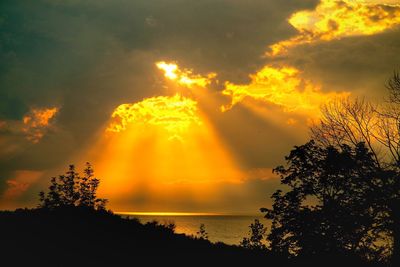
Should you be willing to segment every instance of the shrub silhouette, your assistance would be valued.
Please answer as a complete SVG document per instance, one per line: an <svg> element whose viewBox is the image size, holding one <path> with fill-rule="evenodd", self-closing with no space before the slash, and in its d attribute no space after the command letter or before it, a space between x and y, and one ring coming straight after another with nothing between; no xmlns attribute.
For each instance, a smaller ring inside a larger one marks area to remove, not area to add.
<svg viewBox="0 0 400 267"><path fill-rule="evenodd" d="M54 177L51 178L51 184L47 193L42 191L39 193L40 201L39 208L52 209L64 207L84 207L99 210L105 210L108 200L99 198L96 195L100 180L94 177L94 172L90 163L86 163L83 176L76 172L74 165L69 165L69 167L65 174Z"/></svg>
<svg viewBox="0 0 400 267"><path fill-rule="evenodd" d="M240 242L240 246L241 246L248 249L252 249L265 250L266 248L265 241L265 237L267 229L264 226L258 219L255 219L254 223L253 223L249 226L250 230L249 233L249 237L244 237L242 241Z"/></svg>
<svg viewBox="0 0 400 267"><path fill-rule="evenodd" d="M208 233L207 233L205 228L205 224L202 223L201 225L200 223L199 230L197 233L198 237L201 239L208 240L209 236L208 238Z"/></svg>

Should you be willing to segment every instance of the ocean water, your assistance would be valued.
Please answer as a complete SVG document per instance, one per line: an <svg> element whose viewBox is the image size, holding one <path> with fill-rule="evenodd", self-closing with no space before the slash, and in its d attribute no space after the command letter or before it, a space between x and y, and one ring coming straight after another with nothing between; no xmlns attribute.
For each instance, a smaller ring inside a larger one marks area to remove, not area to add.
<svg viewBox="0 0 400 267"><path fill-rule="evenodd" d="M196 216L188 215L170 216L162 215L164 216L150 215L130 215L130 217L138 218L142 224L156 220L160 223L166 223L173 222L176 226L175 233L183 233L187 235L192 235L196 236L199 230L200 224L204 224L207 233L211 242L223 242L227 244L238 245L243 238L249 234L249 225L254 222L255 219L259 219L266 227L268 222L261 216L256 216L220 215L194 215Z"/></svg>

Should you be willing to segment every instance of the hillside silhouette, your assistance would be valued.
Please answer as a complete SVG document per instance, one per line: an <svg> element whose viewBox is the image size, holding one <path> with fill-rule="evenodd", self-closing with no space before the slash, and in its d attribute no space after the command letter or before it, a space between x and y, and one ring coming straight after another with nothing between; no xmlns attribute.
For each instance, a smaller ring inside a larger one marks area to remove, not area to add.
<svg viewBox="0 0 400 267"><path fill-rule="evenodd" d="M99 211L82 207L66 207L53 210L37 209L32 210L22 209L11 212L0 212L1 246L1 266L135 266L139 265L154 266L160 264L169 266L255 266L260 264L268 266L331 266L342 263L351 264L348 266L381 266L366 263L356 258L343 256L330 258L327 256L303 259L299 258L290 260L282 256L275 255L265 250L250 249L218 243L214 244L203 238L189 237L183 234L175 234L171 228L159 224L155 222L143 224L134 219L127 219L103 210Z"/></svg>
<svg viewBox="0 0 400 267"><path fill-rule="evenodd" d="M213 244L209 241L203 225L200 229L199 237L191 237L174 233L175 224L164 225L155 221L142 225L137 219L123 218L106 209L107 199L98 199L96 195L100 180L95 177L91 166L88 162L82 174L77 172L74 165L70 165L65 173L51 179L47 192L40 192L39 197L40 203L36 209L19 209L15 211L4 211L0 212L1 257L0 262L6 266L133 266L139 263L151 266L159 263L178 266L187 266L191 264L199 264L204 265L212 263L228 264L232 265L240 263L244 264L260 262L273 258L262 251L255 251L247 250L237 246L229 246L222 243Z"/></svg>
<svg viewBox="0 0 400 267"><path fill-rule="evenodd" d="M210 242L204 225L200 225L198 236L189 236L174 233L175 224L162 225L156 221L144 224L133 218L124 218L106 209L107 199L99 199L96 195L100 180L94 177L92 166L88 163L82 175L76 172L74 165L70 165L66 173L52 178L47 192L40 192L39 197L40 203L36 209L20 209L0 212L1 255L0 262L6 266L134 266L140 263L150 266L161 264L177 266L249 266L261 264L280 266L335 266L342 264L353 266L385 266L374 261L368 261L364 258L346 251L322 250L312 254L299 253L295 256L276 250L273 243L268 247L265 243L266 228L257 220L250 227L250 236L244 238L240 245L236 246ZM308 240L309 248L322 245L314 240ZM269 237L273 236L276 226ZM300 221L304 218L294 218ZM311 232L316 230L310 227Z"/></svg>
<svg viewBox="0 0 400 267"><path fill-rule="evenodd" d="M272 256L258 251L251 251L235 246L229 246L221 243L213 244L206 239L191 237L174 233L172 229L154 222L143 224L134 219L127 219L103 210L99 211L82 207L66 207L53 210L38 209L32 210L19 210L12 212L0 212L1 241L2 245L0 262L2 266L136 266L140 263L146 266L153 266L159 263L167 265L181 266L217 264L218 263L232 265L241 263L245 265L272 260Z"/></svg>

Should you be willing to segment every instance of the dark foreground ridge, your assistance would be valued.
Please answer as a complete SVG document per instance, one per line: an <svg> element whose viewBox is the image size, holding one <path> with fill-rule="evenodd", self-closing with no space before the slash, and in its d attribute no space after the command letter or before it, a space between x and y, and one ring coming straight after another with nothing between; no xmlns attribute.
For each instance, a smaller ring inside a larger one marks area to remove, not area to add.
<svg viewBox="0 0 400 267"><path fill-rule="evenodd" d="M168 266L250 266L258 265L271 266L337 266L341 264L348 266L379 266L364 263L357 259L352 259L343 255L330 256L326 255L315 256L311 259L296 259L288 260L265 251L250 250L237 246L232 246L221 243L214 244L204 239L174 233L173 228L155 223L141 224L138 220L123 218L108 211L102 210L96 210L80 207L71 207L52 210L40 209L20 209L12 212L6 211L0 212L1 250L0 266L135 266L139 265L150 266L161 264Z"/></svg>

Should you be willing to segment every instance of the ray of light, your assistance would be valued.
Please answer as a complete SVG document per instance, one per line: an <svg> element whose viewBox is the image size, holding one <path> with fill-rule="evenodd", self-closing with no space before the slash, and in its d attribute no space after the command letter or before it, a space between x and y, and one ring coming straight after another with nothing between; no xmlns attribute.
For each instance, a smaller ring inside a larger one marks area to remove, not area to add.
<svg viewBox="0 0 400 267"><path fill-rule="evenodd" d="M236 165L235 161L219 139L212 126L202 112L198 110L196 101L180 95L170 96L162 96L145 99L137 103L127 104L122 108L117 107L104 135L92 149L87 158L91 159L102 182L99 192L102 196L115 200L124 198L126 202L132 199L137 202L142 197L143 203L135 208L145 210L159 210L164 207L151 206L154 202L160 199L171 199L171 201L182 201L183 195L193 201L198 202L215 199L216 186L222 181L234 183L241 182L242 174ZM122 114L122 110L127 114Z"/></svg>

